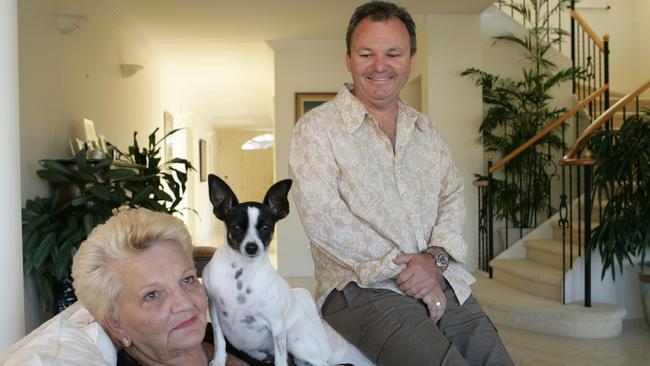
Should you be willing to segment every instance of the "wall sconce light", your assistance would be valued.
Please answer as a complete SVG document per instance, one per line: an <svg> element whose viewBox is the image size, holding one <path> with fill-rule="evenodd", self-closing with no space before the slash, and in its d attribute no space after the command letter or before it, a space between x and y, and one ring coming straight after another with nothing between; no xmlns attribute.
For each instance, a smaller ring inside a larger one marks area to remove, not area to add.
<svg viewBox="0 0 650 366"><path fill-rule="evenodd" d="M55 13L57 28L60 32L64 34L72 32L80 27L80 23L87 21L88 19L86 16L78 14L70 13Z"/></svg>
<svg viewBox="0 0 650 366"><path fill-rule="evenodd" d="M138 72L139 70L143 69L143 66L138 64L120 64L121 73L124 78L132 76Z"/></svg>

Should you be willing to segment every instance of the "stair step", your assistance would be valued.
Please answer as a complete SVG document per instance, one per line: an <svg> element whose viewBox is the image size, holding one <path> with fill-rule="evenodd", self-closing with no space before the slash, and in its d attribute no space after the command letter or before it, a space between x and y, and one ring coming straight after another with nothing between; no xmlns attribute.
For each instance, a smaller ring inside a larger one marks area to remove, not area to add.
<svg viewBox="0 0 650 366"><path fill-rule="evenodd" d="M624 306L598 303L592 303L592 307L586 308L580 303L563 305L558 301L548 300L519 291L497 281L488 279L486 274L482 272L474 274L477 280L472 286L472 294L479 302L486 313L495 324L532 332L562 337L592 339L599 339L615 337L621 334L622 328L622 321L626 313Z"/></svg>
<svg viewBox="0 0 650 366"><path fill-rule="evenodd" d="M561 301L562 297L562 270L526 259L495 259L490 262L493 272L493 278L498 281L520 291L551 300Z"/></svg>
<svg viewBox="0 0 650 366"><path fill-rule="evenodd" d="M584 221L572 220L573 238L573 243L578 245L578 242L583 243L585 238L584 231ZM553 232L553 236L552 239L562 241L563 237L563 229L560 225L558 220L554 220L551 224ZM565 234L567 243L571 241L571 232L570 226L566 228ZM591 221L591 228L592 230L599 226L599 223L596 221ZM577 216L576 212L573 214ZM592 214L593 217L593 211Z"/></svg>
<svg viewBox="0 0 650 366"><path fill-rule="evenodd" d="M527 249L527 259L532 261L562 270L563 266L562 260L563 256L563 245L562 241L556 240L525 240L524 245ZM565 250L564 270L568 271L579 256L577 247L574 247L572 252L568 243Z"/></svg>

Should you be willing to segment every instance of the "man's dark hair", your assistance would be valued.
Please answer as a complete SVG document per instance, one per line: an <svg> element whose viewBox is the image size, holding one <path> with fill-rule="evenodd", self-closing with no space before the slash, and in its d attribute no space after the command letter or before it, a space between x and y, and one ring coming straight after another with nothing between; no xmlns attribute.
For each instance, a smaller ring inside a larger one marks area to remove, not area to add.
<svg viewBox="0 0 650 366"><path fill-rule="evenodd" d="M349 22L346 35L346 41L347 53L350 54L351 37L358 24L365 18L370 17L372 21L387 21L391 18L397 18L404 24L409 34L410 40L410 51L411 55L415 54L417 49L416 39L415 24L412 18L405 8L401 7L389 2L381 1L371 1L356 8Z"/></svg>

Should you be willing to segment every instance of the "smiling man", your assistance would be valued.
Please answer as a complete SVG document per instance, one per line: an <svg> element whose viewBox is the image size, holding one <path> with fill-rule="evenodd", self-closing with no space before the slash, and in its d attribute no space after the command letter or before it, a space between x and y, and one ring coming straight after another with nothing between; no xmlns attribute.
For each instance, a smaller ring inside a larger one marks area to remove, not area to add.
<svg viewBox="0 0 650 366"><path fill-rule="evenodd" d="M349 23L346 37L347 49L345 61L354 83L342 87L335 99L307 113L295 126L290 149L289 172L294 182L293 195L311 247L318 283L318 304L327 322L378 365L513 365L492 324L471 294L470 285L475 279L461 266L467 254L467 245L461 236L465 213L462 194L463 180L452 161L448 147L442 139L435 123L400 99L399 94L415 64L416 48L415 24L406 10L388 2L374 1L358 6Z"/></svg>

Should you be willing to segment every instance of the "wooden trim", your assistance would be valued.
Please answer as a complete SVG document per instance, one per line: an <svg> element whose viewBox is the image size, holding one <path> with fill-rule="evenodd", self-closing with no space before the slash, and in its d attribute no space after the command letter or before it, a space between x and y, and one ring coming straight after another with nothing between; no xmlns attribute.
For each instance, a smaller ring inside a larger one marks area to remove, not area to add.
<svg viewBox="0 0 650 366"><path fill-rule="evenodd" d="M650 87L650 80L648 80L640 87L635 91L625 96L612 106L586 128L579 137L560 162L561 164L565 160L570 160L575 158L583 142L599 129L608 121L609 121L618 110L621 109L631 101Z"/></svg>
<svg viewBox="0 0 650 366"><path fill-rule="evenodd" d="M575 10L571 10L570 13L571 17L577 22L579 26L585 30L585 31L597 46L603 53L605 49L603 39L602 41L593 30L579 14Z"/></svg>
<svg viewBox="0 0 650 366"><path fill-rule="evenodd" d="M578 112L608 89L608 85L607 83L584 99L570 110L566 112L555 121L547 126L537 134L492 166L492 167L488 172L493 173L514 158L533 144L548 134L560 125L566 120Z"/></svg>
<svg viewBox="0 0 650 366"><path fill-rule="evenodd" d="M591 166L596 165L597 161L593 159L563 159L560 161L560 165L565 166Z"/></svg>
<svg viewBox="0 0 650 366"><path fill-rule="evenodd" d="M473 185L477 187L487 187L488 185L488 181L486 180L475 180L474 182L473 180Z"/></svg>

